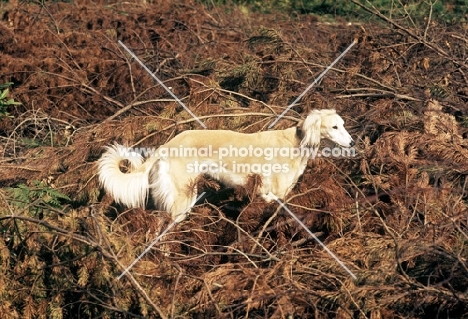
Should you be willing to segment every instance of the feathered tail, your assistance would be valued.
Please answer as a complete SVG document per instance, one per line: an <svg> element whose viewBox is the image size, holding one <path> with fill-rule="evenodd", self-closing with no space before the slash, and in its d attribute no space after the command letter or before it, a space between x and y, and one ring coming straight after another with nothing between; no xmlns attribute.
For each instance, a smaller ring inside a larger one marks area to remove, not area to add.
<svg viewBox="0 0 468 319"><path fill-rule="evenodd" d="M144 160L140 153L129 151L129 148L116 144L112 146L106 147L106 151L98 161L98 168L99 180L106 192L114 198L115 202L122 204L129 208L145 207L147 201L149 189L149 171L152 168L144 164ZM131 163L130 173L124 173L120 170L119 165L122 160L127 160Z"/></svg>

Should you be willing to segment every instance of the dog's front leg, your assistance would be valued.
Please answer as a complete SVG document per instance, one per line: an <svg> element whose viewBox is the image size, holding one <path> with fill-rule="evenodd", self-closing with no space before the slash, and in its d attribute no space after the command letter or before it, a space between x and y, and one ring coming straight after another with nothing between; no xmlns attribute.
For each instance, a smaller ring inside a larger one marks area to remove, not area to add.
<svg viewBox="0 0 468 319"><path fill-rule="evenodd" d="M180 222L187 218L188 214L195 203L197 196L197 188L193 186L193 188L184 192L184 191L180 193L176 196L174 204L170 212L173 220Z"/></svg>
<svg viewBox="0 0 468 319"><path fill-rule="evenodd" d="M263 193L262 192L261 197L268 203L272 202L272 201L277 199L277 196L270 191L271 192L265 193L267 194Z"/></svg>

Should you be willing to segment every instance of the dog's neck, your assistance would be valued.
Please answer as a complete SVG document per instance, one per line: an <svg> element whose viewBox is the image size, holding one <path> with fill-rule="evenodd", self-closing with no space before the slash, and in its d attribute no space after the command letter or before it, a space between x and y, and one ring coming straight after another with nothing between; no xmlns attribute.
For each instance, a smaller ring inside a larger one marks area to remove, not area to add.
<svg viewBox="0 0 468 319"><path fill-rule="evenodd" d="M295 136L297 140L297 144L300 145L301 145L301 143L304 138L304 134L303 130L301 126L296 126L296 129ZM316 148L319 146L315 145L307 145L306 148ZM299 147L303 147L305 146L301 146Z"/></svg>
<svg viewBox="0 0 468 319"><path fill-rule="evenodd" d="M304 137L304 133L303 130L301 126L296 126L296 138L298 142L298 145L300 145L305 136ZM310 148L315 146L308 145L307 148Z"/></svg>

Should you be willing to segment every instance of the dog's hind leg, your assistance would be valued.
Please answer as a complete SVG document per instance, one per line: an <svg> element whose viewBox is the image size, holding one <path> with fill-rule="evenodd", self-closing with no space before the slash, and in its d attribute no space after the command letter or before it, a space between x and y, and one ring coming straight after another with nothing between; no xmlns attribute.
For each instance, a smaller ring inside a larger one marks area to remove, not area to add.
<svg viewBox="0 0 468 319"><path fill-rule="evenodd" d="M152 199L156 208L160 210L171 211L177 194L177 189L172 180L170 173L170 169L168 161L162 158L158 158L154 163L149 176L150 180L150 186Z"/></svg>
<svg viewBox="0 0 468 319"><path fill-rule="evenodd" d="M178 222L183 221L187 216L190 210L195 203L197 196L197 192L196 187L192 187L185 190L181 190L175 197L174 203L170 211L172 218Z"/></svg>

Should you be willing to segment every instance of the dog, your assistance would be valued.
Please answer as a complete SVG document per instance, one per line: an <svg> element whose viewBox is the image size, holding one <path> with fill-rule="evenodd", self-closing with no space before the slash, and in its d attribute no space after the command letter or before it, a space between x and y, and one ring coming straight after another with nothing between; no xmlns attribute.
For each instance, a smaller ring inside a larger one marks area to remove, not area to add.
<svg viewBox="0 0 468 319"><path fill-rule="evenodd" d="M184 131L159 148L145 160L139 152L117 144L108 147L98 162L98 173L100 183L107 193L111 195L116 202L129 208L146 207L149 199L153 200L155 208L169 212L174 220L182 221L194 203L197 195L196 180L201 174L207 174L229 188L245 185L252 174L258 174L262 179L257 192L265 201L270 202L275 199L286 197L306 168L308 159L317 153L321 139L327 139L344 148L351 148L356 144L344 126L344 120L333 110L312 110L309 115L296 126L282 130L266 131L248 134L225 130L200 130ZM123 173L119 166L126 159L130 165L129 173Z"/></svg>

